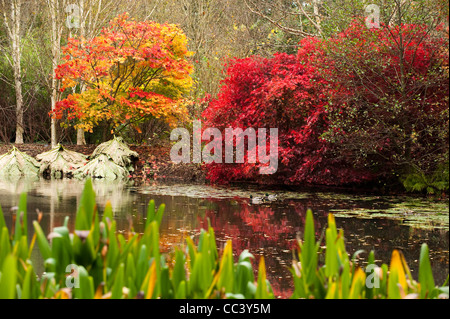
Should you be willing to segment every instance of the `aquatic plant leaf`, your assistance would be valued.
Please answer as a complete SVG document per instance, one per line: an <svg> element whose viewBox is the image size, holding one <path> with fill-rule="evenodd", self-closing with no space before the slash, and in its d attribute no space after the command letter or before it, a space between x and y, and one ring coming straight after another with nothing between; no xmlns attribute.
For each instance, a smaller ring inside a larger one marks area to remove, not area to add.
<svg viewBox="0 0 450 319"><path fill-rule="evenodd" d="M265 261L263 256L260 257L260 258L258 270L257 287L256 286L255 298L258 299L269 299L274 297L270 294L268 285L267 284L267 279Z"/></svg>
<svg viewBox="0 0 450 319"><path fill-rule="evenodd" d="M102 178L108 180L124 180L128 178L129 172L123 167L115 163L108 155L104 154L100 154L100 155L91 160L85 165L79 168L73 172L73 177L83 179L87 177L96 178Z"/></svg>
<svg viewBox="0 0 450 319"><path fill-rule="evenodd" d="M0 282L0 299L15 299L16 293L17 271L16 267L17 259L13 254L8 254L3 264L1 273Z"/></svg>
<svg viewBox="0 0 450 319"><path fill-rule="evenodd" d="M250 253L248 249L244 249L239 256L239 258L238 262L248 261L249 262L252 260L250 259L254 259L254 255Z"/></svg>
<svg viewBox="0 0 450 319"><path fill-rule="evenodd" d="M6 227L6 223L4 217L3 211L0 203L0 232L2 228L3 230L3 227Z"/></svg>
<svg viewBox="0 0 450 319"><path fill-rule="evenodd" d="M427 244L423 243L421 247L420 255L419 270L420 296L422 299L430 296L430 295L435 288L435 284L431 267L429 256L429 250Z"/></svg>
<svg viewBox="0 0 450 319"><path fill-rule="evenodd" d="M145 298L147 299L151 299L155 290L155 287L157 283L157 263L155 260L150 267L148 273L148 284L146 293Z"/></svg>
<svg viewBox="0 0 450 319"><path fill-rule="evenodd" d="M119 245L117 241L116 232L116 221L111 222L111 227L109 232L108 247L108 253L106 259L106 265L112 269L115 269L117 264L119 260Z"/></svg>
<svg viewBox="0 0 450 319"><path fill-rule="evenodd" d="M186 291L187 291L186 285L186 281L182 280L178 286L178 290L177 288L175 298L178 299L186 299L187 295Z"/></svg>
<svg viewBox="0 0 450 319"><path fill-rule="evenodd" d="M147 246L143 243L140 247L137 259L136 266L136 283L141 284L142 284L145 278L147 270L148 270L149 266L148 262L149 258Z"/></svg>
<svg viewBox="0 0 450 319"><path fill-rule="evenodd" d="M362 293L364 290L366 276L363 270L359 267L358 267L355 272L353 276L352 283L349 294L349 298L352 299L359 299L363 298Z"/></svg>
<svg viewBox="0 0 450 319"><path fill-rule="evenodd" d="M401 293L399 285L404 292L408 291L407 290L407 285L405 276L405 272L401 258L400 252L396 249L393 250L389 268L388 291L388 297L394 299L401 299Z"/></svg>
<svg viewBox="0 0 450 319"><path fill-rule="evenodd" d="M88 178L85 183L81 197L79 206L76 213L75 222L75 230L90 230L94 219L94 213L96 212L97 208L95 200L96 196L95 192L94 192L92 184L92 179Z"/></svg>
<svg viewBox="0 0 450 319"><path fill-rule="evenodd" d="M231 240L227 240L222 256L220 263L218 282L218 288L220 289L224 288L226 293L229 293L233 291L234 285L233 259L232 248L232 244Z"/></svg>
<svg viewBox="0 0 450 319"><path fill-rule="evenodd" d="M302 269L304 273L306 278L305 278L307 285L313 284L317 267L318 258L317 253L319 246L315 239L315 232L313 216L312 211L308 209L307 211L305 223L304 240L301 246L301 250L300 261L302 265Z"/></svg>
<svg viewBox="0 0 450 319"><path fill-rule="evenodd" d="M133 287L135 282L136 276L136 268L135 263L134 256L130 251L127 255L126 261L125 274L125 281L126 287L130 288L130 291Z"/></svg>
<svg viewBox="0 0 450 319"><path fill-rule="evenodd" d="M349 298L350 291L351 287L350 282L350 273L351 275L350 268L350 264L348 260L344 261L342 274L340 279L341 281L341 287L340 296L343 300Z"/></svg>
<svg viewBox="0 0 450 319"><path fill-rule="evenodd" d="M168 299L173 298L173 291L170 279L169 267L166 264L161 270L160 277L159 282L160 280L160 289L161 293L160 294L162 299Z"/></svg>
<svg viewBox="0 0 450 319"><path fill-rule="evenodd" d="M7 256L10 254L11 250L11 245L8 228L5 225L0 231L0 270Z"/></svg>
<svg viewBox="0 0 450 319"><path fill-rule="evenodd" d="M245 260L238 263L236 267L235 284L235 292L242 294L245 298L249 299L254 297L255 296L251 295L248 289L248 284L254 282L254 279L253 268L250 262Z"/></svg>
<svg viewBox="0 0 450 319"><path fill-rule="evenodd" d="M19 241L22 236L23 236L27 237L28 233L27 228L27 194L23 192L20 196L18 208L16 212L15 230L14 234L14 238L13 242L15 242Z"/></svg>
<svg viewBox="0 0 450 319"><path fill-rule="evenodd" d="M180 286L181 282L185 282L186 280L186 273L184 265L186 260L184 255L182 251L178 249L176 249L175 254L175 263L172 274L172 280L175 291L175 294L178 295L178 290L181 289Z"/></svg>
<svg viewBox="0 0 450 319"><path fill-rule="evenodd" d="M26 273L23 282L21 294L20 298L23 299L36 299L39 295L39 290L36 278L36 273L35 273L32 265L27 265Z"/></svg>
<svg viewBox="0 0 450 319"><path fill-rule="evenodd" d="M85 267L84 267L80 265L77 267L78 275L78 280L79 284L77 288L77 284L73 289L74 295L75 298L82 299L93 299L95 294L93 279L89 274Z"/></svg>
<svg viewBox="0 0 450 319"><path fill-rule="evenodd" d="M336 246L336 236L330 228L327 228L326 233L326 244L325 263L326 267L325 268L325 273L327 277L337 276L339 271L338 258L338 254Z"/></svg>
<svg viewBox="0 0 450 319"><path fill-rule="evenodd" d="M153 199L149 201L147 208L147 215L146 226L147 228L154 219L155 219L155 202Z"/></svg>
<svg viewBox="0 0 450 319"><path fill-rule="evenodd" d="M124 278L124 272L125 266L122 262L117 271L112 288L111 293L112 291L111 299L122 299L123 297Z"/></svg>

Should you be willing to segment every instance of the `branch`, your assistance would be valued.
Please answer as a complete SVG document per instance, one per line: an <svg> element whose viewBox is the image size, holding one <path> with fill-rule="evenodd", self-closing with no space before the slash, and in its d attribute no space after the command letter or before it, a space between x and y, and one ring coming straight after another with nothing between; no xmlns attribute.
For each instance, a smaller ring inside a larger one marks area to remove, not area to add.
<svg viewBox="0 0 450 319"><path fill-rule="evenodd" d="M295 35L298 35L306 37L312 36L316 36L316 34L313 34L305 32L304 31L288 27L282 25L277 21L276 21L268 16L259 11L254 9L253 7L249 5L249 2L254 6L256 7L252 0L245 0L246 5L251 12L265 19L282 30Z"/></svg>

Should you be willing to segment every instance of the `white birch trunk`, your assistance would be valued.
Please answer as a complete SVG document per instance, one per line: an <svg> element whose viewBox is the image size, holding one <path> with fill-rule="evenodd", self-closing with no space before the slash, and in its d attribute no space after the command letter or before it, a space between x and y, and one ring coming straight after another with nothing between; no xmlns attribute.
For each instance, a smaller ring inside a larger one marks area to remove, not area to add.
<svg viewBox="0 0 450 319"><path fill-rule="evenodd" d="M23 120L24 113L22 89L22 81L21 62L22 56L21 31L21 8L22 4L21 0L10 0L10 14L8 18L6 11L3 14L3 18L11 47L12 65L14 76L14 84L16 99L16 131L15 144L23 144L24 124L24 118ZM6 8L4 0L2 2L5 8Z"/></svg>
<svg viewBox="0 0 450 319"><path fill-rule="evenodd" d="M86 18L84 14L84 0L80 0L80 7L82 11L83 9L80 19L80 37L84 38L86 37L85 26L85 22ZM84 131L82 128L78 128L77 131L77 145L84 145L86 144ZM80 88L81 92L85 91L84 90L84 85L82 84L81 83Z"/></svg>
<svg viewBox="0 0 450 319"><path fill-rule="evenodd" d="M58 31L58 0L48 0L49 10L50 8L51 24L51 37L52 65L51 98L51 110L53 111L55 108L58 96L58 84L54 71L58 64L60 56L60 43L61 35ZM57 144L56 123L56 119L52 118L51 121L51 143L53 149Z"/></svg>

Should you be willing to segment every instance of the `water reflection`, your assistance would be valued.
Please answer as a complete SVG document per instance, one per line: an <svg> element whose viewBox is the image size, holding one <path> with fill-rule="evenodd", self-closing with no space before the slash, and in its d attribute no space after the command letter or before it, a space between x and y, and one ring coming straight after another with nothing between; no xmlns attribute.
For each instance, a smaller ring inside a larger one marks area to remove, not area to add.
<svg viewBox="0 0 450 319"><path fill-rule="evenodd" d="M209 221L215 230L219 248L223 247L227 239L232 239L234 252L237 256L246 248L255 255L255 270L260 255L264 254L270 282L277 297L289 298L292 290L292 279L289 269L292 258L292 249L296 247L296 239L302 232L307 209L312 208L315 217L316 237L320 237L326 225L328 213L336 209L388 209L392 204L392 200L385 198L360 198L352 195L324 194L285 194L284 199L262 205L251 205L248 199L248 190L192 186L160 185L156 184L138 188L126 183L93 180L99 213L102 214L107 200L111 201L117 222L118 231L128 230L131 224L135 231L141 232L144 227L148 201L153 198L157 204L166 203L166 211L161 226L161 238L163 251L169 251L172 246L182 244L187 234L197 239L201 228L207 228ZM368 252L373 249L378 263L389 263L392 249L398 248L402 250L412 271L413 275L417 277L420 245L425 242L430 246L431 261L436 283L442 284L448 273L448 259L449 236L448 227L424 229L403 225L399 219L379 218L367 219L336 217L338 228L343 228L349 254L363 248ZM45 213L41 223L43 230L48 233L51 228L62 225L66 216L70 217L69 227L73 227L75 213L80 199L84 183L77 180L20 180L0 181L0 202L3 208L8 225L12 223L11 207L17 205L20 193L24 191L28 192L29 231L32 232L32 220L36 219L36 208ZM32 255L36 263L42 264L36 247Z"/></svg>
<svg viewBox="0 0 450 319"><path fill-rule="evenodd" d="M262 206L249 205L247 200L235 201L234 205L222 200L216 201L214 207L206 212L206 217L198 220L201 226L206 227L208 218L216 231L217 237L224 241L229 238L233 239L233 248L238 255L243 249L248 249L256 255L263 254L271 276L271 282L277 295L286 298L290 296L292 290L291 283L291 275L289 269L292 258L292 249L297 247L296 239L302 235L307 209L312 207L315 219L316 238L320 238L327 223L327 216L332 204L325 202L314 202L306 200L288 200L281 203L274 203ZM418 275L418 262L421 244L425 242L429 245L431 253L431 261L436 282L443 285L448 273L448 260L449 234L448 230L440 229L431 230L425 229L418 229L402 225L398 221L383 218L367 220L352 218L336 218L337 227L343 229L346 240L347 251L351 254L362 248L367 252L374 250L378 264L389 263L393 248L402 249L414 277ZM368 254L360 254L361 259L366 259Z"/></svg>

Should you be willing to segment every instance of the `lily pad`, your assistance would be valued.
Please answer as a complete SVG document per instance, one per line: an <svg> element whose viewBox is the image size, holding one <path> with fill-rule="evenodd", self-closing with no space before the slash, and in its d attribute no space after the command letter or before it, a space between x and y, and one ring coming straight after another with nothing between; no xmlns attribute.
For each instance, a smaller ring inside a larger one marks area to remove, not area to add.
<svg viewBox="0 0 450 319"><path fill-rule="evenodd" d="M115 163L108 155L104 154L100 154L94 159L88 162L85 166L81 167L73 172L74 177L83 179L88 176L95 178L102 178L111 180L118 179L126 179L129 173L125 168Z"/></svg>
<svg viewBox="0 0 450 319"><path fill-rule="evenodd" d="M77 169L83 166L87 163L87 156L76 152L65 149L62 145L59 144L48 152L41 153L35 157L40 161L41 165L40 169L40 173L43 174L48 171L51 176L58 177L67 176Z"/></svg>
<svg viewBox="0 0 450 319"><path fill-rule="evenodd" d="M39 174L40 165L38 161L32 157L22 152L13 146L13 148L7 153L0 156L0 177L13 176L34 176Z"/></svg>
<svg viewBox="0 0 450 319"><path fill-rule="evenodd" d="M398 203L396 207L384 210L378 210L362 208L355 208L350 210L346 209L339 209L331 210L336 217L345 218L360 218L365 219L386 218L400 221L401 224L410 226L415 228L430 229L448 229L449 225L449 220L448 205L446 206L447 210L445 212L445 206L438 208L440 209L435 210L428 208L421 209L420 207L412 209L413 208L407 206L407 203Z"/></svg>
<svg viewBox="0 0 450 319"><path fill-rule="evenodd" d="M131 150L121 137L115 137L111 140L98 145L90 157L91 159L95 159L102 154L104 154L111 158L114 163L125 168L129 171L133 171L134 169L132 164L134 160L138 158L138 153Z"/></svg>

